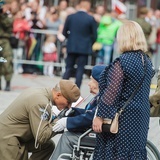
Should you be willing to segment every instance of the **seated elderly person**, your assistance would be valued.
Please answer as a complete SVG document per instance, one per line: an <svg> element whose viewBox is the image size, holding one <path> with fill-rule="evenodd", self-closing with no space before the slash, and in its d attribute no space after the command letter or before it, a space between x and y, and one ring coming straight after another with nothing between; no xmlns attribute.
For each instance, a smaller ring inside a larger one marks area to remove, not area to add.
<svg viewBox="0 0 160 160"><path fill-rule="evenodd" d="M86 105L85 109L73 107L72 110L74 110L74 116L70 117L65 117L57 121L58 122L54 125L53 130L55 132L59 132L65 129L65 128L69 131L65 131L62 135L55 150L50 158L50 160L57 160L60 154L65 153L71 154L73 149L73 145L76 144L77 144L79 136L83 133L89 128L91 127L95 112L98 100L98 94L99 90L98 83L101 72L105 69L106 66L102 65L97 65L93 67L89 83L88 84L90 89L90 93L94 94L96 96Z"/></svg>

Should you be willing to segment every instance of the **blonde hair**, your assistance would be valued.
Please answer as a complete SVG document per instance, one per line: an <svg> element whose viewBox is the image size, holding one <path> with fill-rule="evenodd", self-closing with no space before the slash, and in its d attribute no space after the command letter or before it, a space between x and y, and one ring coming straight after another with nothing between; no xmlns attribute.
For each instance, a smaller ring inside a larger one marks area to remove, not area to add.
<svg viewBox="0 0 160 160"><path fill-rule="evenodd" d="M117 33L117 37L118 47L119 51L123 53L123 52L137 50L142 50L144 52L148 51L147 50L147 44L146 39L144 35L143 31L141 27L137 22L133 21L125 21L121 27L119 29Z"/></svg>

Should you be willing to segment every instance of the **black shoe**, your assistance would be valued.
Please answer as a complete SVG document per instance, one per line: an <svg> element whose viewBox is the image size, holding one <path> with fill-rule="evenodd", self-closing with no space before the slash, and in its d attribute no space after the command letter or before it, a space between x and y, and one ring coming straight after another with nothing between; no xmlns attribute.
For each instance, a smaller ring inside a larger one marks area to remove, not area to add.
<svg viewBox="0 0 160 160"><path fill-rule="evenodd" d="M6 86L5 91L10 91L10 86Z"/></svg>
<svg viewBox="0 0 160 160"><path fill-rule="evenodd" d="M10 91L10 81L8 81L7 80L6 85L5 91Z"/></svg>

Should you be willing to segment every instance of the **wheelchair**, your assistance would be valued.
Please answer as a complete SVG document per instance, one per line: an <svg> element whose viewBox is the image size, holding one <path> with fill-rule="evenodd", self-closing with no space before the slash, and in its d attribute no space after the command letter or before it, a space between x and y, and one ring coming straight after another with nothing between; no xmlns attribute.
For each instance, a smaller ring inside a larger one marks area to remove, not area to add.
<svg viewBox="0 0 160 160"><path fill-rule="evenodd" d="M64 159L62 160L93 160L93 155L95 146L96 134L92 129L89 129L79 137L78 142L77 144L73 146L73 149L72 154L62 153L58 158L58 160ZM158 150L154 144L151 141L147 140L147 146L146 144L147 154L147 160L160 160L160 154Z"/></svg>
<svg viewBox="0 0 160 160"><path fill-rule="evenodd" d="M89 129L79 137L78 142L77 144L73 146L73 150L72 154L69 154L65 153L61 154L58 158L58 160L64 159L69 160L90 160L94 159L92 158L93 156L93 152L95 147L96 133L91 129Z"/></svg>
<svg viewBox="0 0 160 160"><path fill-rule="evenodd" d="M58 160L89 160L93 160L93 155L96 142L96 133L90 128L79 137L77 144L73 146L73 149L72 154L62 153L64 154L59 155ZM156 147L151 141L147 140L146 148L147 152L147 160L160 160L160 153L158 149ZM65 115L65 114L68 109L64 109L66 110L61 111L57 117L55 118L59 119L66 116ZM73 116L74 114L74 112L72 111L67 115L69 116Z"/></svg>

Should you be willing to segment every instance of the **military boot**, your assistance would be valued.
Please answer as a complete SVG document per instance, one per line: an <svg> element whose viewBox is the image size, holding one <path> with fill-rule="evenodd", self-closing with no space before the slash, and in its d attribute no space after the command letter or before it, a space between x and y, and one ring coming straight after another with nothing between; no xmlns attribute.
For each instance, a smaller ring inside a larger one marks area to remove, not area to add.
<svg viewBox="0 0 160 160"><path fill-rule="evenodd" d="M10 81L6 81L6 86L5 91L10 91Z"/></svg>

